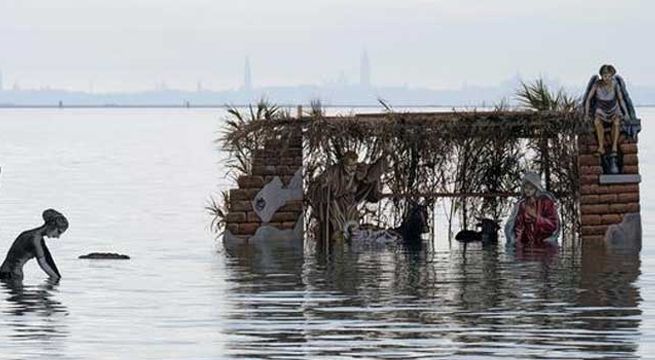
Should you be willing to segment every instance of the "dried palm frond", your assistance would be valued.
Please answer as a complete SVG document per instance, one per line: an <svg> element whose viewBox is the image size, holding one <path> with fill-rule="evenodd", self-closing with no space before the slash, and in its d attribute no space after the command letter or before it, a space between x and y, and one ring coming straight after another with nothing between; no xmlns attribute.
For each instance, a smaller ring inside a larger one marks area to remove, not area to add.
<svg viewBox="0 0 655 360"><path fill-rule="evenodd" d="M265 100L262 100L254 106L251 105L243 111L235 107L231 107L227 109L228 116L226 117L221 137L216 141L222 145L222 150L227 152L230 156L225 164L228 169L230 174L234 177L250 173L252 166L252 156L255 150L263 147L265 140L276 135L268 131L262 131L265 127L264 123L287 118L289 118L288 112L275 105L271 104Z"/></svg>
<svg viewBox="0 0 655 360"><path fill-rule="evenodd" d="M577 103L576 99L566 94L564 90L560 89L556 92L551 91L545 83L543 79L538 79L531 83L522 82L520 88L517 92L517 99L524 107L538 111L571 111L575 110Z"/></svg>
<svg viewBox="0 0 655 360"><path fill-rule="evenodd" d="M226 222L225 217L228 211L229 197L229 191L225 190L227 191L222 191L220 196L222 200L221 202L213 197L209 197L208 203L205 207L205 209L212 216L212 220L210 226L211 229L214 233L219 234L224 230Z"/></svg>

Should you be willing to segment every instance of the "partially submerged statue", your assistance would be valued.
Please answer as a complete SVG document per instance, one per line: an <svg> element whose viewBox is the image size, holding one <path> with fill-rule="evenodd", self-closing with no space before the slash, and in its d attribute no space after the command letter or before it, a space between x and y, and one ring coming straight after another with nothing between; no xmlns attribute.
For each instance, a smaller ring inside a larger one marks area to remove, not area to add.
<svg viewBox="0 0 655 360"><path fill-rule="evenodd" d="M618 164L619 136L621 132L635 139L640 129L640 121L636 116L635 111L624 81L616 72L614 66L605 64L601 67L598 75L593 75L588 84L584 97L584 115L593 122L598 146L597 153L607 164L607 172L616 174L620 172ZM606 157L605 140L605 130L610 126L611 152Z"/></svg>
<svg viewBox="0 0 655 360"><path fill-rule="evenodd" d="M379 228L375 226L367 224L360 224L353 221L345 226L343 233L346 239L353 245L371 246L382 245L403 245L408 249L412 249L416 250L422 248L422 235L429 232L429 216L428 209L431 203L420 203L414 200L410 200L402 221L399 227L393 228Z"/></svg>
<svg viewBox="0 0 655 360"><path fill-rule="evenodd" d="M480 242L484 245L494 244L498 244L498 232L500 228L497 221L487 218L477 218L478 222L475 226L480 229L480 231L466 230L462 230L456 234L455 238L456 240L465 244L473 242Z"/></svg>
<svg viewBox="0 0 655 360"><path fill-rule="evenodd" d="M525 175L522 184L522 197L515 205L505 227L505 234L508 245L514 245L518 247L541 248L556 246L559 234L560 226L560 219L556 208L554 195L544 190L541 184L541 180L538 174L529 172Z"/></svg>
<svg viewBox="0 0 655 360"><path fill-rule="evenodd" d="M358 207L362 202L378 202L382 196L380 179L387 167L386 152L379 159L371 164L357 163L358 155L354 152L346 152L338 163L328 168L316 178L310 186L309 197L313 210L313 215L319 225L319 238L324 239L341 240L347 228L353 224L359 224L360 218Z"/></svg>
<svg viewBox="0 0 655 360"><path fill-rule="evenodd" d="M82 259L88 259L109 260L127 260L131 258L127 255L115 253L103 252L92 252L92 253L81 255L77 258Z"/></svg>
<svg viewBox="0 0 655 360"><path fill-rule="evenodd" d="M21 233L11 246L4 261L0 267L0 279L12 281L21 281L23 278L23 265L32 258L36 258L40 267L53 279L58 280L61 276L49 251L45 243L44 237L53 238L57 238L67 230L69 224L66 218L60 213L52 209L48 209L43 212L42 216L45 223L40 227Z"/></svg>

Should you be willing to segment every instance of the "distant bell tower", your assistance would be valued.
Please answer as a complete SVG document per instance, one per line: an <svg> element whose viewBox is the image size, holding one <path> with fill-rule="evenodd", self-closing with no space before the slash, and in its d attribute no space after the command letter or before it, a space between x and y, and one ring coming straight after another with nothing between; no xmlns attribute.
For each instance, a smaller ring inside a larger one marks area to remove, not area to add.
<svg viewBox="0 0 655 360"><path fill-rule="evenodd" d="M370 70L370 64L368 55L366 50L365 49L362 53L360 61L360 85L364 87L370 87L371 85Z"/></svg>
<svg viewBox="0 0 655 360"><path fill-rule="evenodd" d="M250 62L249 57L246 57L244 67L243 90L250 91L252 90L252 78Z"/></svg>
<svg viewBox="0 0 655 360"><path fill-rule="evenodd" d="M1 68L0 71L0 91L3 91L4 87L3 86L3 76Z"/></svg>

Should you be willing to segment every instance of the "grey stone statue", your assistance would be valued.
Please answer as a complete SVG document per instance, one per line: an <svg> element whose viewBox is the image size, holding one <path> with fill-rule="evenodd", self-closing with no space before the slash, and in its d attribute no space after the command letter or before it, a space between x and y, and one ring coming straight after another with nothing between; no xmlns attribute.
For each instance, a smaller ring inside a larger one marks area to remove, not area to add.
<svg viewBox="0 0 655 360"><path fill-rule="evenodd" d="M357 162L358 157L355 152L346 152L338 163L328 168L315 179L310 186L308 195L313 210L312 214L319 224L319 236L324 239L340 241L348 224L358 224L361 216L357 206L364 202L378 202L382 196L380 179L387 168L386 151L381 157L371 164Z"/></svg>

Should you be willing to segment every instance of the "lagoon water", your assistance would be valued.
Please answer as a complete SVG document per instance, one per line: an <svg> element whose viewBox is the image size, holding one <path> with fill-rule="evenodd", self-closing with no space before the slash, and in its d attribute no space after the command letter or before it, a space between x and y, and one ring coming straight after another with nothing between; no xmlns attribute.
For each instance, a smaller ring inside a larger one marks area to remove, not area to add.
<svg viewBox="0 0 655 360"><path fill-rule="evenodd" d="M40 225L40 212L51 206L68 216L72 227L60 239L47 241L64 279L57 285L49 284L34 261L28 263L23 287L0 284L0 359L185 359L250 358L284 359L303 358L373 358L396 359L423 358L474 359L504 358L601 359L655 358L655 232L653 200L655 181L653 131L648 122L655 118L655 109L643 108L638 110L645 124L640 143L644 247L640 255L618 254L610 256L598 251L567 251L550 258L517 259L503 252L469 248L465 257L456 245L451 248L438 239L435 251L408 253L379 250L356 253L343 251L327 259L280 245L265 250L239 249L237 256L227 253L209 230L210 218L203 209L210 195L228 187L215 142L223 111L207 109L5 109L0 111L0 251L3 256L19 232ZM76 256L93 251L110 251L130 254L130 261L80 261Z"/></svg>

